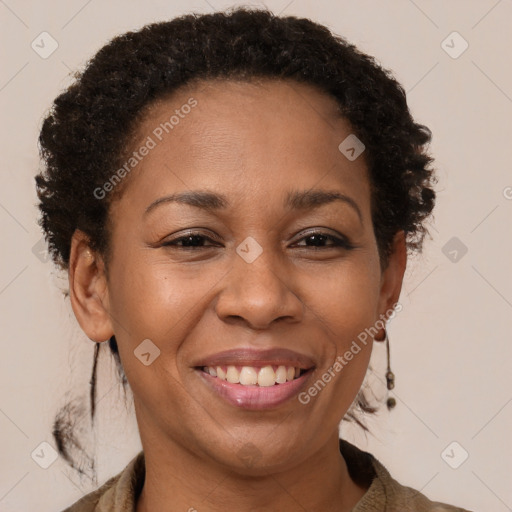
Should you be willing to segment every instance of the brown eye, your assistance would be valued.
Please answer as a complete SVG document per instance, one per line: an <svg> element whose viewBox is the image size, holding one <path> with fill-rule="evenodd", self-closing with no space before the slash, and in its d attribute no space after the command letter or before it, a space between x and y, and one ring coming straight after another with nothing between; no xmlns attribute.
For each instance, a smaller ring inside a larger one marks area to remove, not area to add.
<svg viewBox="0 0 512 512"><path fill-rule="evenodd" d="M348 249L354 248L346 239L335 236L327 233L321 232L310 232L308 235L300 239L299 241L306 241L306 245L298 245L301 247L330 248L335 247L342 247ZM311 242L308 245L307 241Z"/></svg>
<svg viewBox="0 0 512 512"><path fill-rule="evenodd" d="M170 246L185 249L190 249L212 247L219 244L203 234L191 233L185 236L179 237L172 240L166 242L161 245L164 246ZM213 244L205 245L204 242L213 242Z"/></svg>

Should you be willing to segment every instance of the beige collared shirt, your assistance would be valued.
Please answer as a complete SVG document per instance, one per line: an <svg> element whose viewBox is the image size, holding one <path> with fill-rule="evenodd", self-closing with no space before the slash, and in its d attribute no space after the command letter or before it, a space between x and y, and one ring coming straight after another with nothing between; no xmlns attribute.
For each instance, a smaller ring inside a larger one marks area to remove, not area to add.
<svg viewBox="0 0 512 512"><path fill-rule="evenodd" d="M372 455L343 440L340 440L340 449L345 459L351 477L358 483L370 485L367 491L351 512L472 512L465 509L429 500L426 496L411 488L402 485L392 478L384 466ZM62 512L135 512L135 504L143 486L145 475L145 462L143 450L136 455L120 473L111 478L95 491L85 496Z"/></svg>

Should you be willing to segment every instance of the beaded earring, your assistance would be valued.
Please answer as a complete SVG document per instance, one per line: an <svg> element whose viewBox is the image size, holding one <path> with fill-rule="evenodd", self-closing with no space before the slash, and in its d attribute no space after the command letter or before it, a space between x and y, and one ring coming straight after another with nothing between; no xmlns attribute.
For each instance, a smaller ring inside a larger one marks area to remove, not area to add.
<svg viewBox="0 0 512 512"><path fill-rule="evenodd" d="M385 329L385 338L386 339L382 340L386 342L387 360L387 366L386 377L387 389L390 390L394 389L395 385L395 376L390 367L390 354L389 337ZM396 402L395 398L389 397L389 393L386 403L388 410L390 410L396 406Z"/></svg>

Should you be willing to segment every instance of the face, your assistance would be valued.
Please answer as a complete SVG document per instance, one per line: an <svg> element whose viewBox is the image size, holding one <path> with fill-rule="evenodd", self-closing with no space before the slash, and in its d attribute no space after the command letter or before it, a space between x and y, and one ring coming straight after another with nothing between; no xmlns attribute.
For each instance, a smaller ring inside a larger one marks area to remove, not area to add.
<svg viewBox="0 0 512 512"><path fill-rule="evenodd" d="M91 339L104 340L115 332L122 363L132 390L142 441L152 439L189 449L200 458L248 472L299 464L331 439L363 382L371 352L372 339L355 350L353 342L398 300L404 264L403 249L392 256L388 267L382 272L371 218L370 185L364 153L350 161L337 147L353 132L348 122L336 114L336 102L315 88L294 82L264 81L260 83L213 81L193 85L153 105L140 125L134 149L140 157L127 178L121 197L111 205L112 252L107 279L100 275L91 286L98 286L101 305L91 314L76 314ZM246 454L254 459L249 469Z"/></svg>

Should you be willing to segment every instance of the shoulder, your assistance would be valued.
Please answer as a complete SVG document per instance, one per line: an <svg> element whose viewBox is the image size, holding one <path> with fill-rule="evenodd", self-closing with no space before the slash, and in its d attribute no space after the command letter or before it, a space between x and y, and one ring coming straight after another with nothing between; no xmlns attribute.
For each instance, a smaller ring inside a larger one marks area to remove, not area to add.
<svg viewBox="0 0 512 512"><path fill-rule="evenodd" d="M379 479L381 480L389 505L394 510L398 510L402 509L412 512L472 512L465 509L452 505L431 500L417 490L401 484L391 476L387 470L378 460L374 458L373 463Z"/></svg>
<svg viewBox="0 0 512 512"><path fill-rule="evenodd" d="M358 448L344 440L340 440L340 448L345 459L352 478L356 481L367 481L368 490L355 507L352 512L373 512L404 510L411 512L473 512L468 510L448 504L431 500L419 491L401 484L393 478L381 462L371 454Z"/></svg>
<svg viewBox="0 0 512 512"><path fill-rule="evenodd" d="M133 512L135 508L135 502L144 482L145 472L145 463L143 451L140 451L126 466L121 472L107 480L104 484L94 491L84 496L62 512Z"/></svg>

